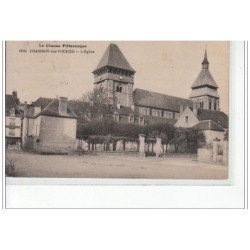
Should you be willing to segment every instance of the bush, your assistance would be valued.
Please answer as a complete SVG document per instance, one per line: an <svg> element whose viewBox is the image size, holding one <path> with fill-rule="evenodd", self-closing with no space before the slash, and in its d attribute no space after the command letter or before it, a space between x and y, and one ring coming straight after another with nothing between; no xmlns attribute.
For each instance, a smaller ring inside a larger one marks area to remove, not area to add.
<svg viewBox="0 0 250 250"><path fill-rule="evenodd" d="M14 160L10 159L6 159L5 168L5 175L11 177L9 176L14 176L15 167Z"/></svg>
<svg viewBox="0 0 250 250"><path fill-rule="evenodd" d="M200 145L205 143L205 137L203 132L196 130L192 128L176 128L174 131L174 136L171 142L175 145L175 152L178 153L180 148L183 153L197 153L197 150Z"/></svg>

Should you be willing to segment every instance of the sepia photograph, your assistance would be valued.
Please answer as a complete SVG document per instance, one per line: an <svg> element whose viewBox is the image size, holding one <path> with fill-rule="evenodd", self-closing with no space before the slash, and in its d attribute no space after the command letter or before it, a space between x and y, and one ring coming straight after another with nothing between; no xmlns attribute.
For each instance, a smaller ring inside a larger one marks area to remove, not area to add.
<svg viewBox="0 0 250 250"><path fill-rule="evenodd" d="M225 41L89 41L8 41L5 44L6 89L5 100L5 174L9 179L22 177L43 178L108 178L131 179L172 179L195 180L227 180L229 176L229 86L230 42Z"/></svg>
<svg viewBox="0 0 250 250"><path fill-rule="evenodd" d="M1 154L2 160L0 193L1 197L0 230L2 235L0 249L9 250L91 249L128 250L132 249L155 250L199 250L236 249L242 246L249 247L249 230L250 220L248 210L249 187L248 182L249 129L248 38L249 8L243 1L231 2L210 1L206 3L195 1L134 1L119 2L114 0L102 1L45 1L35 3L31 0L19 1L2 1L0 12L2 43L1 55L2 81L1 95L2 113Z"/></svg>

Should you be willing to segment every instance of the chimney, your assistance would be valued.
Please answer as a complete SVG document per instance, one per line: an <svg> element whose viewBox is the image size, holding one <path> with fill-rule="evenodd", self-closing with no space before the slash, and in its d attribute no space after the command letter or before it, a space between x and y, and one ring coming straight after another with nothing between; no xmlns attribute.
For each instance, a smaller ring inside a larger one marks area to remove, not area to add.
<svg viewBox="0 0 250 250"><path fill-rule="evenodd" d="M27 115L28 109L28 105L26 100L23 105L24 116L25 115Z"/></svg>
<svg viewBox="0 0 250 250"><path fill-rule="evenodd" d="M12 96L15 101L18 106L20 102L17 96L17 92L15 89L12 93Z"/></svg>
<svg viewBox="0 0 250 250"><path fill-rule="evenodd" d="M67 115L68 102L68 98L66 97L59 97L59 105L58 110L59 114L63 116Z"/></svg>
<svg viewBox="0 0 250 250"><path fill-rule="evenodd" d="M135 106L133 105L131 105L132 112L133 111L135 110Z"/></svg>
<svg viewBox="0 0 250 250"><path fill-rule="evenodd" d="M180 105L180 116L182 114L184 110L184 106L182 105Z"/></svg>
<svg viewBox="0 0 250 250"><path fill-rule="evenodd" d="M16 100L17 100L17 91L14 90L12 93L13 98Z"/></svg>
<svg viewBox="0 0 250 250"><path fill-rule="evenodd" d="M193 103L193 112L196 117L198 112L197 107L197 103Z"/></svg>

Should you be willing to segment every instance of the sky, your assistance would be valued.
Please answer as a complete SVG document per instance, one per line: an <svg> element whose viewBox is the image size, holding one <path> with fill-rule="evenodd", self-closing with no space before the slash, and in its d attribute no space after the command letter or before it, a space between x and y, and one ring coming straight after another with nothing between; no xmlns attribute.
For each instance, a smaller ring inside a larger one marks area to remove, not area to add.
<svg viewBox="0 0 250 250"><path fill-rule="evenodd" d="M71 99L78 99L85 93L92 90L94 80L92 72L97 65L110 42L116 43L124 54L130 64L136 70L134 88L139 88L174 96L188 98L191 92L191 87L196 78L201 70L201 63L203 59L205 48L207 51L210 71L219 87L218 91L220 98L220 107L223 112L228 113L229 66L229 42L223 41L133 41L18 41L9 41L6 45L6 93L10 93L14 90L16 90L21 101L30 103L40 97L44 97L55 98L59 96L65 96ZM80 52L72 53L63 53L63 50L74 50ZM43 53L38 53L37 50L48 50L51 52ZM79 46L72 48L61 47L64 45ZM52 53L55 49L56 53Z"/></svg>

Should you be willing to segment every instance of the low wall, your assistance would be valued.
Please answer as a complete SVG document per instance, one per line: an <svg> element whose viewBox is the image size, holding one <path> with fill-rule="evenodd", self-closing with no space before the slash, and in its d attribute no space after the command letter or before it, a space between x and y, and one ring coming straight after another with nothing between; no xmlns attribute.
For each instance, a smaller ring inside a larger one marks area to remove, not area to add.
<svg viewBox="0 0 250 250"><path fill-rule="evenodd" d="M90 143L90 145L88 145L88 141L77 139L76 142L76 147L78 150L91 151L105 151L105 144L103 143ZM121 141L117 141L116 144L110 143L109 146L110 150L113 151L120 152L124 152L123 142ZM134 142L126 142L125 145L125 151L137 152L138 150L138 143ZM112 150L114 149L114 144L116 150Z"/></svg>
<svg viewBox="0 0 250 250"><path fill-rule="evenodd" d="M59 154L64 154L73 153L71 152L75 151L75 142L73 141L60 141L62 142L58 142L40 143L34 143L34 151L37 153L44 154L48 153Z"/></svg>
<svg viewBox="0 0 250 250"><path fill-rule="evenodd" d="M191 154L175 153L165 153L161 155L163 156L161 157L165 157L180 158L197 158L197 154Z"/></svg>
<svg viewBox="0 0 250 250"><path fill-rule="evenodd" d="M198 151L198 155L197 160L203 162L212 162L213 157L212 150L209 148L199 148Z"/></svg>
<svg viewBox="0 0 250 250"><path fill-rule="evenodd" d="M130 156L139 157L142 156L138 153L140 152L126 151L128 152L116 151L86 151L80 152L79 150L79 154L87 155L91 155L95 156L99 155L100 156Z"/></svg>

